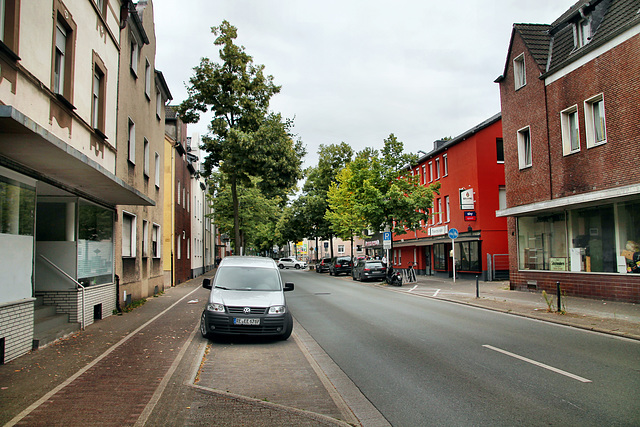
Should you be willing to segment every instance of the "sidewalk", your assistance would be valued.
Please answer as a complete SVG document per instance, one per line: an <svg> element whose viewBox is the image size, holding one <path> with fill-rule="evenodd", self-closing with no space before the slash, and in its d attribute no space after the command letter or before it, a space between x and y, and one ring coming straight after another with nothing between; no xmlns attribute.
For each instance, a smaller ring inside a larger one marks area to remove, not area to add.
<svg viewBox="0 0 640 427"><path fill-rule="evenodd" d="M460 303L527 317L640 340L640 305L636 304L591 299L569 296L563 298L563 305L566 310L565 314L557 313L557 300L555 295L547 295L552 301L551 312L541 292L533 292L509 290L509 282L478 282L479 298L476 297L476 280L458 279L454 284L453 279L436 278L432 276L417 276L417 283L406 283L400 288L388 287L396 291L403 292Z"/></svg>

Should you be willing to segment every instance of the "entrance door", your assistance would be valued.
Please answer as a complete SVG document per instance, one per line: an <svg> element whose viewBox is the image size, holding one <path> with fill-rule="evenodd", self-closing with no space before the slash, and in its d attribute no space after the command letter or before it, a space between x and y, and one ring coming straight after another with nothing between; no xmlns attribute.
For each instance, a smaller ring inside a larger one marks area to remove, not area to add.
<svg viewBox="0 0 640 427"><path fill-rule="evenodd" d="M432 256L432 246L426 246L424 247L425 259L425 274L430 276L433 275L431 258Z"/></svg>

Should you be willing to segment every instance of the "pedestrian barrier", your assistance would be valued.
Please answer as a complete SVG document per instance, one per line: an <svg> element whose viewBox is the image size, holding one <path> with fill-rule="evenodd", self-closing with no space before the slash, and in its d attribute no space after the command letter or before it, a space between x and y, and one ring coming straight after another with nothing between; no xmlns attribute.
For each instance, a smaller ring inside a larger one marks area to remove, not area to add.
<svg viewBox="0 0 640 427"><path fill-rule="evenodd" d="M405 269L402 270L402 277L403 283L416 283L417 279L415 271L411 265L409 268Z"/></svg>

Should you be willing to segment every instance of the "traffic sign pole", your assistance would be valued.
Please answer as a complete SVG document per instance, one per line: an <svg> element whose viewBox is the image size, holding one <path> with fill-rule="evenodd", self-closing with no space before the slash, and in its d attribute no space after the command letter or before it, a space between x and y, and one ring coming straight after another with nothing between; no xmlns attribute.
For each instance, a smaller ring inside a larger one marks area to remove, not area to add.
<svg viewBox="0 0 640 427"><path fill-rule="evenodd" d="M457 228L453 228L449 230L448 235L451 239L452 240L453 270L453 281L455 284L456 278L456 269L455 248L455 238L457 238L459 234Z"/></svg>

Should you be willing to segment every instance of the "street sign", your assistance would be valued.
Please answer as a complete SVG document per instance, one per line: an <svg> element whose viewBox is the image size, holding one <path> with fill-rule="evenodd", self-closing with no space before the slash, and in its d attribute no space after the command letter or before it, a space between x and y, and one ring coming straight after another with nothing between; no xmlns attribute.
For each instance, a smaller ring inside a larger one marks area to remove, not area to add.
<svg viewBox="0 0 640 427"><path fill-rule="evenodd" d="M383 249L391 249L391 242L392 238L391 236L391 232L384 232L383 235Z"/></svg>
<svg viewBox="0 0 640 427"><path fill-rule="evenodd" d="M448 234L449 238L454 239L456 239L457 238L459 234L457 229L455 228L453 228L449 230Z"/></svg>

